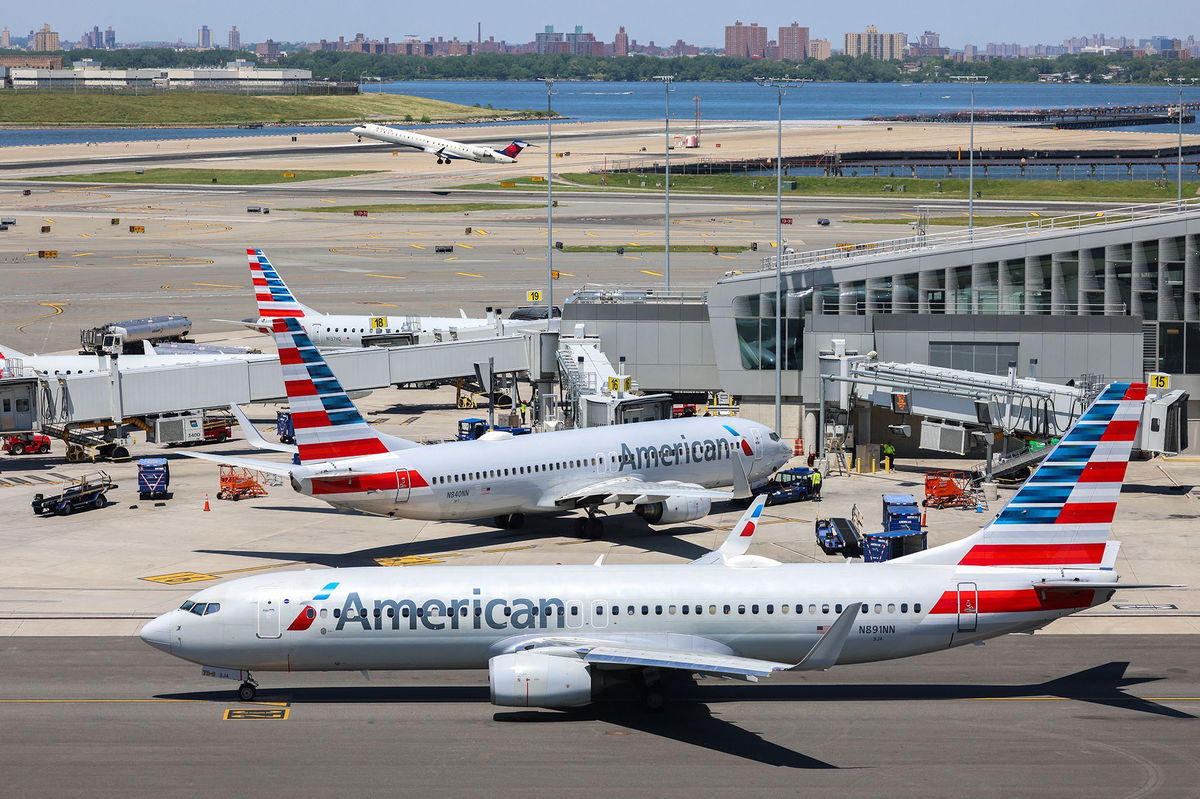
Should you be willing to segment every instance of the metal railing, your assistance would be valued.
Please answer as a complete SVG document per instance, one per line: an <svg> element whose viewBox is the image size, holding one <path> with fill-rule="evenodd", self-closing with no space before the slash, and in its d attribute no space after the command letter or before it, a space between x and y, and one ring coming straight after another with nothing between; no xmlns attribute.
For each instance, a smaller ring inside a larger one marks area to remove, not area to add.
<svg viewBox="0 0 1200 799"><path fill-rule="evenodd" d="M576 290L566 299L565 303L583 303L587 304L610 303L669 304L703 304L707 302L708 288L695 287L673 288L667 292L660 287L612 286L588 283Z"/></svg>
<svg viewBox="0 0 1200 799"><path fill-rule="evenodd" d="M785 269L815 268L857 257L911 252L1019 238L1028 236L1133 222L1179 215L1200 214L1200 198L1191 198L1180 203L1176 201L1128 206L1100 211L1052 217L1042 217L1017 222L930 234L919 232L911 236L860 244L850 243L836 245L831 248L784 254L782 264ZM767 256L761 259L761 270L774 270L776 256Z"/></svg>
<svg viewBox="0 0 1200 799"><path fill-rule="evenodd" d="M1011 315L1122 316L1127 315L1127 305L1123 303L1073 303L1011 302L990 300L973 304L969 298L961 301L950 300L924 303L909 301L896 303L885 299L872 301L858 300L852 303L848 315L862 315L876 313L901 313L945 315ZM824 315L837 315L846 314L845 305L839 302L825 303Z"/></svg>

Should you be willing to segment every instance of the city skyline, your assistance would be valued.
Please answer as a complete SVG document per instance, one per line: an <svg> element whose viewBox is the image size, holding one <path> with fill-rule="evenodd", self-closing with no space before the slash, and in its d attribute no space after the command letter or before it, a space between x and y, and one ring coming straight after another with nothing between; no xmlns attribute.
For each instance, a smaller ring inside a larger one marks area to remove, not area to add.
<svg viewBox="0 0 1200 799"><path fill-rule="evenodd" d="M1147 7L1099 7L1074 0L1049 5L1025 0L1014 0L1009 13L983 27L962 20L961 5L944 0L929 0L914 7L869 1L850 8L826 10L805 20L770 3L754 2L740 5L735 13L710 1L691 7L686 15L673 14L666 6L660 12L626 0L571 10L547 3L524 4L498 12L494 2L463 11L459 20L450 22L440 9L415 7L402 10L384 5L335 7L306 0L265 0L252 6L225 0L168 9L147 0L123 0L100 8L80 0L50 0L35 7L24 6L4 12L0 24L20 38L48 23L66 40L75 41L78 19L116 29L121 43L196 41L196 32L206 24L214 33L214 44L224 44L225 33L236 24L244 42L310 42L358 33L399 41L412 34L423 40L439 36L474 42L479 22L484 36L515 43L530 42L547 24L566 32L580 25L599 40L611 42L619 27L624 26L630 38L665 46L680 39L705 48L722 48L724 26L734 24L734 17L769 28L773 40L778 29L795 21L809 28L811 38L829 39L839 46L844 35L874 25L881 31L905 31L914 40L920 30L931 29L940 32L943 45L953 48L997 42L1018 42L1024 45L1051 44L1100 31L1141 39L1163 34L1182 38L1199 30L1178 30L1181 23L1194 25L1193 3L1182 0L1165 0Z"/></svg>

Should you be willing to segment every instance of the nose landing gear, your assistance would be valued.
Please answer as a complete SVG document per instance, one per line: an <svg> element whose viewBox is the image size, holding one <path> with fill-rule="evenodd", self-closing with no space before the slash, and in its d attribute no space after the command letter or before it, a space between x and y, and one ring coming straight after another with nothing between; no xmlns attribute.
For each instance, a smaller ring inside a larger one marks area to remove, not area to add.
<svg viewBox="0 0 1200 799"><path fill-rule="evenodd" d="M255 700L258 684L248 672L245 681L241 684L237 690L238 699L243 702L251 702Z"/></svg>

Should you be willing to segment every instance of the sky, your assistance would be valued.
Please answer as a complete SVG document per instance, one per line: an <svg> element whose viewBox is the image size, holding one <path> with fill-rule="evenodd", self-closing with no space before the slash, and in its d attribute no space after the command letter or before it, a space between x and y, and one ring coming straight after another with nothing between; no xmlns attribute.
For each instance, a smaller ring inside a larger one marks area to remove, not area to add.
<svg viewBox="0 0 1200 799"><path fill-rule="evenodd" d="M904 4L891 0L860 0L854 3L807 4L785 12L778 0L746 0L732 5L725 0L644 3L640 0L611 0L575 5L542 0L462 2L449 12L444 4L388 1L342 2L335 0L207 0L184 3L159 0L43 0L39 3L6 3L0 7L0 24L19 36L48 22L65 40L78 40L85 28L113 26L119 41L195 41L197 29L205 23L214 31L214 42L224 42L230 25L237 25L244 41L314 41L364 33L369 38L401 40L409 34L474 40L477 22L483 23L483 36L516 43L530 41L547 23L564 32L579 26L608 42L620 24L640 43L672 44L678 38L703 46L723 46L723 26L738 19L774 28L796 22L811 28L813 38L827 38L840 48L843 33L875 24L881 32L905 32L912 41L926 29L941 33L944 47L1003 42L1058 44L1067 37L1102 33L1135 37L1200 35L1200 17L1195 0L1156 0L1147 4L1089 0L1011 0L1000 5L956 0L917 0Z"/></svg>

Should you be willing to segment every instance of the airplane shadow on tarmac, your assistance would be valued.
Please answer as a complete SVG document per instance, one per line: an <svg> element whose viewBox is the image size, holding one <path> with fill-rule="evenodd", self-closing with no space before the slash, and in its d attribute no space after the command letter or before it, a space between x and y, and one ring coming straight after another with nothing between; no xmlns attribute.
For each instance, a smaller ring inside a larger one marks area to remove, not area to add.
<svg viewBox="0 0 1200 799"><path fill-rule="evenodd" d="M514 531L488 528L479 532L377 547L347 553L200 549L198 553L305 562L333 568L360 566L378 566L376 559L421 556L491 547L501 547L571 534L570 519L548 518L528 522L525 529ZM707 548L680 538L678 536L707 530L707 528L673 528L670 534L655 531L639 524L627 527L612 525L596 541L667 554L687 559L695 559L707 553ZM269 510L300 510L277 507Z"/></svg>
<svg viewBox="0 0 1200 799"><path fill-rule="evenodd" d="M722 717L713 707L732 702L851 702L981 700L1054 697L1175 719L1196 719L1193 715L1124 692L1130 686L1155 682L1161 677L1125 677L1129 661L1115 661L1041 683L1024 685L966 684L741 684L696 682L681 676L671 682L671 702L663 713L647 713L633 703L601 700L585 708L566 710L503 710L493 713L493 720L504 723L579 723L601 722L770 765L800 769L835 769L842 768L781 746ZM259 702L288 701L292 706L329 704L484 703L489 700L488 689L480 685L448 685L444 686L384 686L260 689ZM159 694L155 698L229 703L234 696L230 690Z"/></svg>

